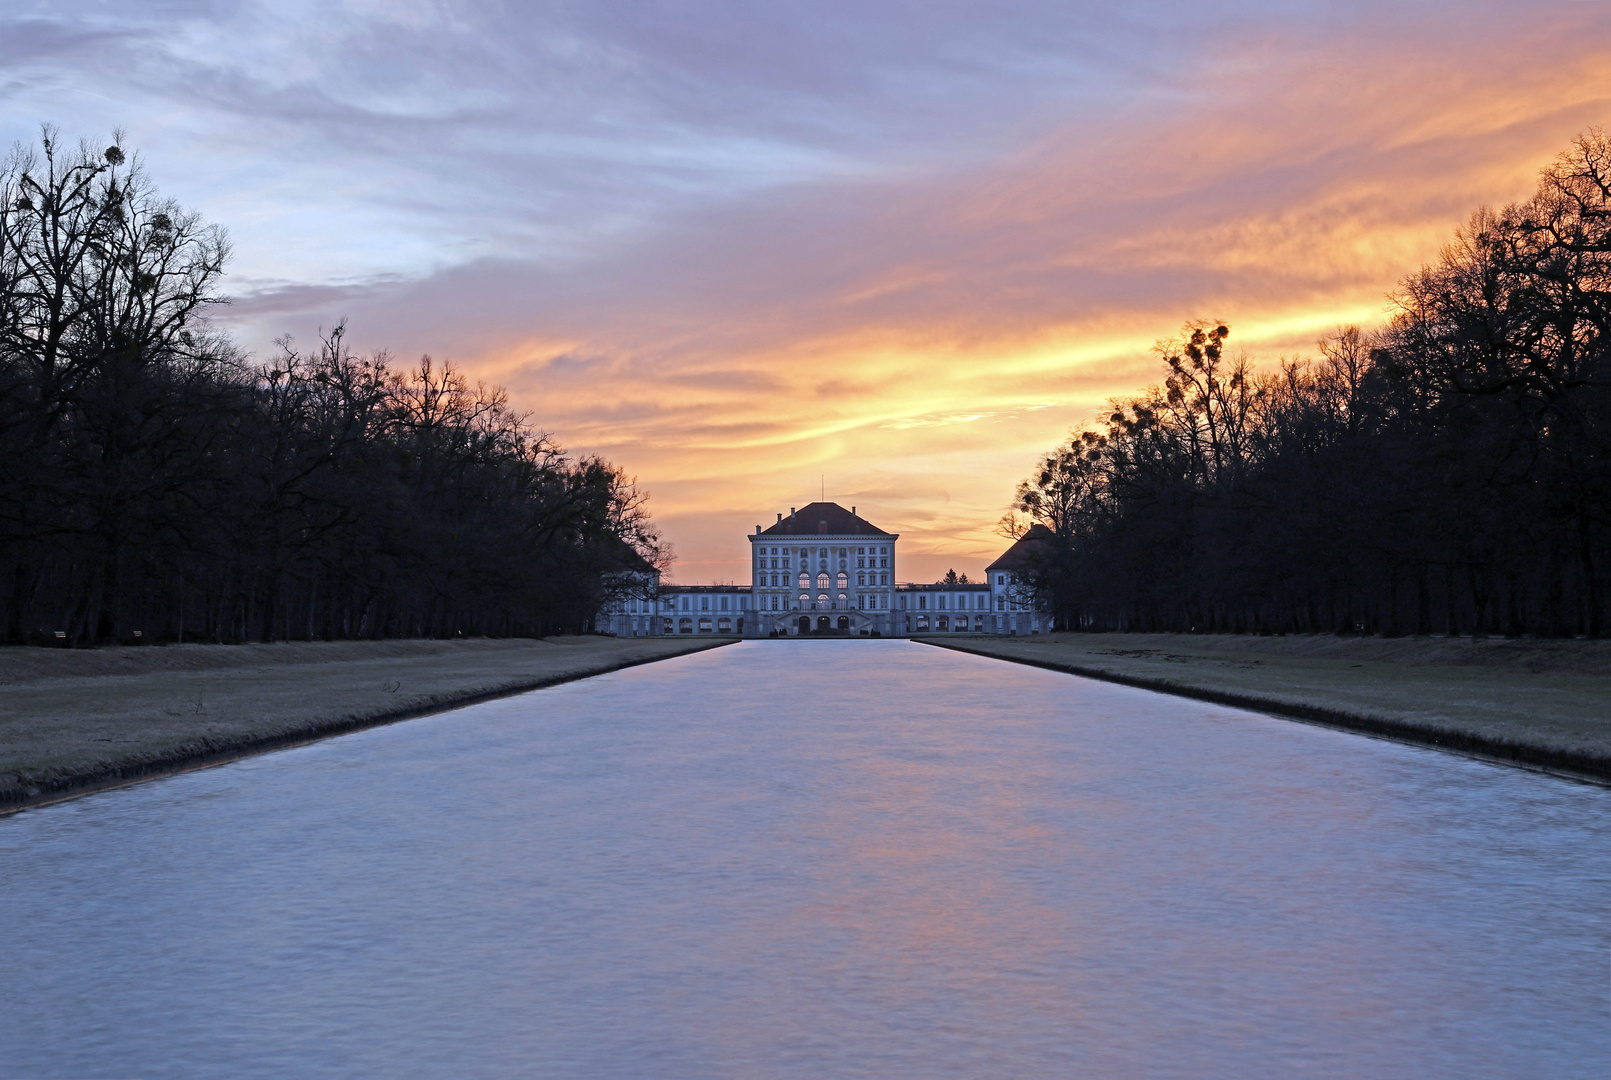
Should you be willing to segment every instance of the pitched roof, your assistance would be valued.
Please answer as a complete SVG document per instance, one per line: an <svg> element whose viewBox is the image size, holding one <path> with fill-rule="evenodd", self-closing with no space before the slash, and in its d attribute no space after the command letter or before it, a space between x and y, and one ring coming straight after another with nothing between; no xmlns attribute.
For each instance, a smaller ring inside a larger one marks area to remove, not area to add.
<svg viewBox="0 0 1611 1080"><path fill-rule="evenodd" d="M784 517L771 527L764 530L761 535L781 536L834 535L863 535L886 536L891 535L833 502L813 502Z"/></svg>
<svg viewBox="0 0 1611 1080"><path fill-rule="evenodd" d="M610 565L608 569L620 572L658 574L658 569L644 559L642 555L631 545L615 535L606 535L602 540L604 558Z"/></svg>
<svg viewBox="0 0 1611 1080"><path fill-rule="evenodd" d="M986 572L1019 570L1033 565L1045 556L1047 543L1055 538L1055 534L1047 527L1039 523L1035 524L996 560L986 568Z"/></svg>

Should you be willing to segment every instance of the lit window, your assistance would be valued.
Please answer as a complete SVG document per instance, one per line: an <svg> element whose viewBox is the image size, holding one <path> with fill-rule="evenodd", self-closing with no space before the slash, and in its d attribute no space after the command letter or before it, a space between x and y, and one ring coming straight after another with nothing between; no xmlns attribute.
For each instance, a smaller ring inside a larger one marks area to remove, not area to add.
<svg viewBox="0 0 1611 1080"><path fill-rule="evenodd" d="M809 587L809 575L802 573L799 576L799 581L798 583L800 588L804 589Z"/></svg>
<svg viewBox="0 0 1611 1080"><path fill-rule="evenodd" d="M820 589L825 589L829 587L829 576L825 573L820 573L817 578L817 587Z"/></svg>
<svg viewBox="0 0 1611 1080"><path fill-rule="evenodd" d="M842 571L837 576L837 588L844 589L848 587L848 574Z"/></svg>

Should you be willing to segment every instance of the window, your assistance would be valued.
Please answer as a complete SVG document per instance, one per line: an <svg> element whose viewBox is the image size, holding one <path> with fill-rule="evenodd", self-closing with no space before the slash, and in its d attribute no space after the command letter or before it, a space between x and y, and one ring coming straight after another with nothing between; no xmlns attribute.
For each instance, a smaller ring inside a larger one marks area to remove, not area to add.
<svg viewBox="0 0 1611 1080"><path fill-rule="evenodd" d="M700 597L700 610L709 610L709 603L710 599L707 595Z"/></svg>
<svg viewBox="0 0 1611 1080"><path fill-rule="evenodd" d="M1005 598L998 597L996 601L996 607L998 611L1005 610Z"/></svg>
<svg viewBox="0 0 1611 1080"><path fill-rule="evenodd" d="M927 609L927 596L920 594L918 598L919 602L918 607L921 609Z"/></svg>
<svg viewBox="0 0 1611 1080"><path fill-rule="evenodd" d="M1005 575L997 574L997 586L1005 586Z"/></svg>
<svg viewBox="0 0 1611 1080"><path fill-rule="evenodd" d="M857 551L858 555L865 555L866 549L863 547L858 547Z"/></svg>
<svg viewBox="0 0 1611 1080"><path fill-rule="evenodd" d="M829 587L829 576L825 573L820 573L817 578L817 587L820 589L825 589Z"/></svg>
<svg viewBox="0 0 1611 1080"><path fill-rule="evenodd" d="M865 573L858 573L857 578L857 583L858 587L866 585L866 577Z"/></svg>
<svg viewBox="0 0 1611 1080"><path fill-rule="evenodd" d="M799 597L800 606L803 607L809 602L809 596L803 593Z"/></svg>
<svg viewBox="0 0 1611 1080"><path fill-rule="evenodd" d="M848 587L848 574L842 570L837 576L837 588L844 589Z"/></svg>
<svg viewBox="0 0 1611 1080"><path fill-rule="evenodd" d="M801 589L808 588L810 583L809 575L802 572L799 576L798 584Z"/></svg>
<svg viewBox="0 0 1611 1080"><path fill-rule="evenodd" d="M726 595L719 598L719 608L722 610L728 610L729 603L729 599Z"/></svg>

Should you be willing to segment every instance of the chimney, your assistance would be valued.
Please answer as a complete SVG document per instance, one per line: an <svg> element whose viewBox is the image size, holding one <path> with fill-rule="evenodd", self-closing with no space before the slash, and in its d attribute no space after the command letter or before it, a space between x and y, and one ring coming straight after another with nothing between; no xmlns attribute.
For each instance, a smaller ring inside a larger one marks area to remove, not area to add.
<svg viewBox="0 0 1611 1080"><path fill-rule="evenodd" d="M781 523L783 519L783 515L779 511L777 514L777 519L778 523Z"/></svg>
<svg viewBox="0 0 1611 1080"><path fill-rule="evenodd" d="M755 534L760 536L762 529L761 531L761 527L758 523L755 527Z"/></svg>
<svg viewBox="0 0 1611 1080"><path fill-rule="evenodd" d="M853 505L851 509L852 515L855 516L856 514L856 507Z"/></svg>
<svg viewBox="0 0 1611 1080"><path fill-rule="evenodd" d="M791 519L795 517L797 510L795 507L791 507L790 517Z"/></svg>

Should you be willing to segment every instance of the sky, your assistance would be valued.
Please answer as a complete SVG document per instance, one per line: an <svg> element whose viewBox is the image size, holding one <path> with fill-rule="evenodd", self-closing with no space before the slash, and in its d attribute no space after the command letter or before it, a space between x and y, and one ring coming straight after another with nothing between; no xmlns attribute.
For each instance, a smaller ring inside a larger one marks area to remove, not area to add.
<svg viewBox="0 0 1611 1080"><path fill-rule="evenodd" d="M636 477L676 558L669 581L748 583L746 532L824 494L901 537L902 579L932 580L950 567L975 575L1008 543L993 530L1037 458L1118 396L1159 380L1153 344L1195 317L1228 321L1235 344L1260 363L1307 352L1331 328L1381 323L1397 281L1431 258L1477 206L1526 198L1540 170L1579 133L1611 120L1611 1L1341 3L817 2L566 2L9 0L0 10L0 143L35 141L41 121L98 141L119 128L160 190L227 228L234 245L222 322L260 358L285 334L306 347L344 318L352 345L410 362L427 353L497 385L573 454L601 454Z"/></svg>

